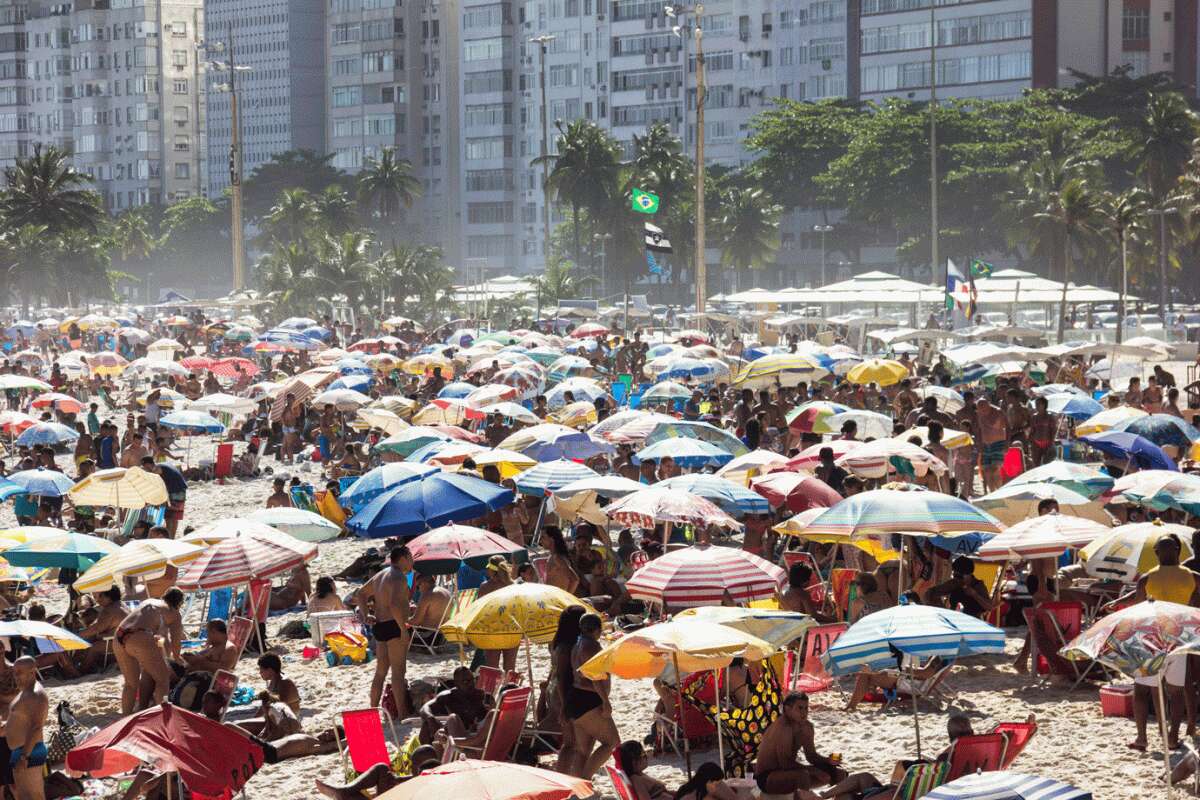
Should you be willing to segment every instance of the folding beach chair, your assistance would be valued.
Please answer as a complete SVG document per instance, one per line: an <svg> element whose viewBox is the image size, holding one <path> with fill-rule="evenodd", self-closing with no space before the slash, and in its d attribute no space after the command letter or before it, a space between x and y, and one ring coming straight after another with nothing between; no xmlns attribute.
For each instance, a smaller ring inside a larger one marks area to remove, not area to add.
<svg viewBox="0 0 1200 800"><path fill-rule="evenodd" d="M826 691L834 685L834 680L821 663L821 657L848 627L846 623L836 623L809 628L805 633L803 660L799 665L799 672L796 671L794 651L789 651L789 658L794 662L784 668L789 691L801 691L811 694Z"/></svg>
<svg viewBox="0 0 1200 800"><path fill-rule="evenodd" d="M1046 676L1059 675L1074 679L1073 690L1089 677L1100 679L1106 674L1102 665L1094 661L1085 663L1066 659L1059 655L1059 651L1071 640L1064 638L1064 633L1054 612L1041 606L1022 611L1028 626L1032 650L1035 664L1046 664L1045 672Z"/></svg>
<svg viewBox="0 0 1200 800"><path fill-rule="evenodd" d="M476 674L475 685L476 689L488 695L495 695L503 684L504 674L502 670L484 665L479 667Z"/></svg>
<svg viewBox="0 0 1200 800"><path fill-rule="evenodd" d="M949 772L947 776L948 783L966 775L1000 770L1004 762L1007 736L1001 733L984 734L960 737L954 741L949 761Z"/></svg>
<svg viewBox="0 0 1200 800"><path fill-rule="evenodd" d="M939 762L914 764L906 771L894 795L895 800L919 800L936 788L947 782L950 766L948 761L943 760Z"/></svg>
<svg viewBox="0 0 1200 800"><path fill-rule="evenodd" d="M1025 748L1036 733L1038 729L1036 722L1000 722L989 733L998 734L1003 734L1007 736L1007 746L1001 768L1007 770Z"/></svg>
<svg viewBox="0 0 1200 800"><path fill-rule="evenodd" d="M831 571L830 584L834 609L839 619L846 620L848 616L854 579L857 577L859 571L852 569L837 568Z"/></svg>
<svg viewBox="0 0 1200 800"><path fill-rule="evenodd" d="M885 701L885 707L892 707L906 700L910 700L914 702L925 701L937 708L947 704L953 699L953 695L942 687L954 664L951 660L931 676L922 681L910 691L897 691L894 697Z"/></svg>
<svg viewBox="0 0 1200 800"><path fill-rule="evenodd" d="M455 601L464 593L460 593L452 597L450 602L446 605L441 618L435 627L411 626L412 646L424 651L433 656L440 654L438 648L446 644L440 633L441 626L447 622L460 607ZM474 599L475 593L473 591L470 599Z"/></svg>
<svg viewBox="0 0 1200 800"><path fill-rule="evenodd" d="M228 709L234 693L239 683L239 679L235 673L227 670L219 670L214 674L208 690L213 691L221 695L223 701L221 709L221 717L223 718Z"/></svg>
<svg viewBox="0 0 1200 800"><path fill-rule="evenodd" d="M228 624L227 629L228 640L237 647L238 659L240 661L248 642L255 629L255 624L251 619L239 616L235 616Z"/></svg>
<svg viewBox="0 0 1200 800"><path fill-rule="evenodd" d="M1053 601L1040 604L1035 608L1047 613L1056 636L1062 643L1059 648L1072 640L1082 631L1084 614L1084 607L1080 602ZM1049 663L1042 652L1035 652L1036 658L1036 670L1039 675L1048 674L1050 670Z"/></svg>
<svg viewBox="0 0 1200 800"><path fill-rule="evenodd" d="M620 769L611 765L606 765L605 767L613 785L619 800L638 800L636 791L632 783L626 774Z"/></svg>
<svg viewBox="0 0 1200 800"><path fill-rule="evenodd" d="M655 734L657 751L662 752L666 743L680 758L689 750L693 742L698 743L715 736L717 728L713 718L705 711L715 706L718 692L723 684L724 672L720 672L715 686L710 672L697 672L682 677L681 689L685 699L681 704L676 696L674 715L654 713L652 723Z"/></svg>
<svg viewBox="0 0 1200 800"><path fill-rule="evenodd" d="M335 725L335 734L344 769L348 753L350 760L350 764L357 773L364 772L377 764L391 764L391 759L387 749L387 744L382 722L382 717L387 716L389 725L392 729L392 739L397 740L391 717L379 708L362 709L343 711L340 716L344 733L344 749L342 737L337 735Z"/></svg>
<svg viewBox="0 0 1200 800"><path fill-rule="evenodd" d="M532 693L532 687L521 687L503 692L500 696L482 748L463 745L461 740L454 740L455 750L483 760L506 762L510 760L517 747L524 725Z"/></svg>

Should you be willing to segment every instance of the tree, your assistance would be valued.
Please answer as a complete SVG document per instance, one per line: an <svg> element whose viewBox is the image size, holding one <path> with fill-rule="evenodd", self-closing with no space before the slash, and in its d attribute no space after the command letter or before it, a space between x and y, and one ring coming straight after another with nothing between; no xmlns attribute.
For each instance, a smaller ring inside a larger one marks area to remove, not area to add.
<svg viewBox="0 0 1200 800"><path fill-rule="evenodd" d="M7 229L0 237L0 301L6 301L11 291L20 295L24 315L28 315L28 308L32 299L46 294L48 289L54 238L48 235L47 226L28 224Z"/></svg>
<svg viewBox="0 0 1200 800"><path fill-rule="evenodd" d="M334 235L340 235L349 231L354 228L356 223L354 202L350 195L341 186L331 185L319 194L315 195L313 199L319 221L325 230Z"/></svg>
<svg viewBox="0 0 1200 800"><path fill-rule="evenodd" d="M296 242L275 242L271 250L262 257L257 266L258 280L264 290L275 297L278 307L292 311L315 312L318 294L315 283L316 256L306 241Z"/></svg>
<svg viewBox="0 0 1200 800"><path fill-rule="evenodd" d="M273 243L288 243L299 242L318 231L322 222L317 205L311 193L304 189L296 188L282 191L275 204L262 219L260 241L267 248Z"/></svg>
<svg viewBox="0 0 1200 800"><path fill-rule="evenodd" d="M396 244L382 257L389 265L391 277L390 293L394 297L395 311L425 322L433 322L443 312L448 313L452 305L454 270L443 263L442 251L438 247L416 244Z"/></svg>
<svg viewBox="0 0 1200 800"><path fill-rule="evenodd" d="M408 160L396 158L394 148L384 148L378 159L369 159L358 178L359 201L364 210L386 225L397 223L401 209L411 208L413 201L421 195L421 185L413 173L413 166Z"/></svg>
<svg viewBox="0 0 1200 800"><path fill-rule="evenodd" d="M597 282L596 276L580 275L569 261L560 258L550 260L542 274L534 279L543 304L555 304L560 300L580 297L586 287Z"/></svg>
<svg viewBox="0 0 1200 800"><path fill-rule="evenodd" d="M332 166L333 154L323 155L311 150L299 149L281 153L257 167L243 182L243 202L246 216L253 220L261 219L274 206L280 193L287 189L303 189L316 197L331 186L351 187L354 179L338 168Z"/></svg>
<svg viewBox="0 0 1200 800"><path fill-rule="evenodd" d="M228 212L205 197L191 197L168 206L164 213L162 225L164 236L163 252L167 257L161 260L160 267L166 276L195 281L197 275L212 276L232 276L232 251L230 240ZM223 277L216 280L221 283L225 282Z"/></svg>
<svg viewBox="0 0 1200 800"><path fill-rule="evenodd" d="M325 235L319 244L316 271L316 283L322 297L328 298L338 294L345 295L351 306L362 307L369 284L371 260L370 254L371 238L366 231L350 231L339 236Z"/></svg>
<svg viewBox="0 0 1200 800"><path fill-rule="evenodd" d="M581 209L598 220L610 212L613 198L619 194L621 173L620 146L610 135L588 120L578 119L563 127L561 121L555 122L558 129L553 154L534 159L533 163L548 165L550 169L547 179L548 188L554 192L555 201L569 204L574 223L574 254L577 264L581 259L582 254L579 222Z"/></svg>
<svg viewBox="0 0 1200 800"><path fill-rule="evenodd" d="M0 209L3 213L5 227L18 228L25 225L44 225L49 233L56 234L71 229L80 229L97 234L105 217L99 194L88 188L91 179L73 167L68 153L54 146L44 147L35 143L31 157L17 160L14 165L5 169L6 186L0 198Z"/></svg>
<svg viewBox="0 0 1200 800"><path fill-rule="evenodd" d="M1123 336L1127 288L1129 247L1131 243L1141 241L1147 231L1146 222L1146 212L1149 207L1149 195L1138 186L1117 194L1108 191L1101 196L1100 209L1106 231L1114 238L1119 249L1121 274L1116 282L1119 287L1120 299L1118 305L1118 323L1116 331L1116 342L1121 343Z"/></svg>
<svg viewBox="0 0 1200 800"><path fill-rule="evenodd" d="M780 99L775 101L774 107L755 116L751 122L751 134L746 143L749 150L757 156L749 170L776 202L788 207L826 207L837 199L828 185L817 185L816 178L827 170L831 163L846 153L862 115L856 103L840 100L825 100L814 103Z"/></svg>
<svg viewBox="0 0 1200 800"><path fill-rule="evenodd" d="M735 187L727 190L723 195L717 227L720 238L722 264L734 270L736 283L740 288L740 278L743 271L751 268L764 266L778 247L780 207L773 204L762 189L741 188Z"/></svg>

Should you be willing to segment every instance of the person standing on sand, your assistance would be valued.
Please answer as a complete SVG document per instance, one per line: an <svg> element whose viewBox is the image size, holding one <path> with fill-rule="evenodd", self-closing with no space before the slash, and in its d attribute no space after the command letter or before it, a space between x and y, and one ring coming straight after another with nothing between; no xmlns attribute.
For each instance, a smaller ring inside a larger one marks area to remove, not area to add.
<svg viewBox="0 0 1200 800"><path fill-rule="evenodd" d="M579 668L602 649L599 642L602 626L601 618L595 614L588 613L581 617L579 623L579 635L571 652L573 686L566 688L564 696L564 722L573 725L575 748L571 774L589 780L609 758L613 750L620 742L620 737L613 719L609 696L609 680L592 680L579 672Z"/></svg>
<svg viewBox="0 0 1200 800"><path fill-rule="evenodd" d="M153 599L145 600L119 624L114 635L113 650L123 677L121 700L122 715L127 716L136 709L140 710L162 703L169 692L171 673L167 661L167 653L178 655L182 638L182 622L179 610L184 600L184 593L177 588L173 587L165 592L161 600ZM138 690L143 672L153 680L152 696L139 701ZM160 636L164 639L161 645L158 640Z"/></svg>
<svg viewBox="0 0 1200 800"><path fill-rule="evenodd" d="M385 682L390 675L398 719L406 718L410 713L406 676L407 657L412 634L408 628L410 601L407 574L413 570L413 560L408 547L399 544L390 551L389 564L369 580L360 591L360 600L374 599L373 635L376 640L376 668L370 691L371 707L379 706Z"/></svg>
<svg viewBox="0 0 1200 800"><path fill-rule="evenodd" d="M17 800L45 800L43 768L47 761L47 749L43 739L43 731L49 711L49 698L38 678L36 660L25 655L15 662L13 669L19 692L9 705L4 730Z"/></svg>
<svg viewBox="0 0 1200 800"><path fill-rule="evenodd" d="M299 448L300 436L300 426L302 422L302 413L296 402L294 394L288 393L285 397L285 401L281 417L283 437L280 459L283 463L290 464L294 463L294 457Z"/></svg>

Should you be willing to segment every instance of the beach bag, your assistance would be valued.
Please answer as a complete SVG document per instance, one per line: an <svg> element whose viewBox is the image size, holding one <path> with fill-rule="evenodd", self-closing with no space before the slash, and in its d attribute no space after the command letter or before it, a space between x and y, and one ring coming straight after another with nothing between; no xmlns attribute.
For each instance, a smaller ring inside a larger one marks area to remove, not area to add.
<svg viewBox="0 0 1200 800"><path fill-rule="evenodd" d="M325 645L335 657L337 663L349 663L358 664L365 663L367 659L368 639L358 632L337 630L325 635Z"/></svg>
<svg viewBox="0 0 1200 800"><path fill-rule="evenodd" d="M213 680L213 674L209 672L194 672L186 674L172 690L169 696L169 700L172 704L189 711L197 712L201 711L203 698Z"/></svg>
<svg viewBox="0 0 1200 800"><path fill-rule="evenodd" d="M58 726L50 735L47 741L48 763L53 764L63 763L68 752L76 746L77 740L84 732L83 726L78 722L70 708L69 703L64 700L57 705L56 712Z"/></svg>

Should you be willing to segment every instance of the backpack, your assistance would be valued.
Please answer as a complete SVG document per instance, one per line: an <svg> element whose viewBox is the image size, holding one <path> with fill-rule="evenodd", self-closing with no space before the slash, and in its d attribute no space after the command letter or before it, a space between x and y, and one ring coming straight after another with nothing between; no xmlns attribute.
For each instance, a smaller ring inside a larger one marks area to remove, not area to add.
<svg viewBox="0 0 1200 800"><path fill-rule="evenodd" d="M171 703L184 709L199 713L202 707L203 696L208 690L213 680L213 674L209 672L192 672L185 675L173 688L168 698Z"/></svg>

